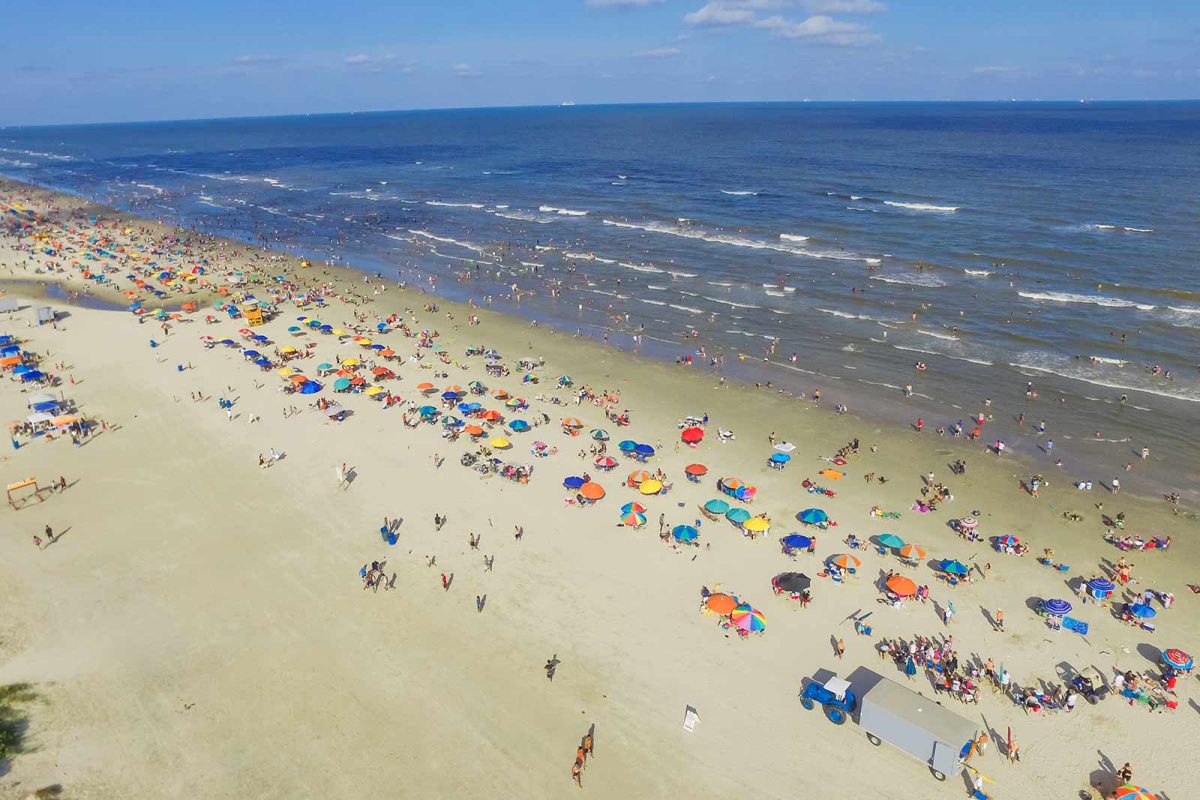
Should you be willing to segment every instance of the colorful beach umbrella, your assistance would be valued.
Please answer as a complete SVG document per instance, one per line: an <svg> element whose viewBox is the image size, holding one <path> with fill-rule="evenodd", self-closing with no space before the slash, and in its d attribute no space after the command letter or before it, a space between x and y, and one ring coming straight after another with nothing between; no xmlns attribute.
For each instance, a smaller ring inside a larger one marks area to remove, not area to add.
<svg viewBox="0 0 1200 800"><path fill-rule="evenodd" d="M639 492L643 495L655 495L662 491L663 487L662 482L656 479L650 479L642 482L639 486Z"/></svg>
<svg viewBox="0 0 1200 800"><path fill-rule="evenodd" d="M977 519L971 516L965 516L960 519L958 523L959 527L966 530L974 530L980 525Z"/></svg>
<svg viewBox="0 0 1200 800"><path fill-rule="evenodd" d="M915 582L908 578L900 575L896 575L887 580L886 587L895 594L901 597L908 597L916 594L917 588Z"/></svg>
<svg viewBox="0 0 1200 800"><path fill-rule="evenodd" d="M854 556L849 554L838 554L829 558L827 562L828 563L843 569L856 569L861 567L861 560Z"/></svg>
<svg viewBox="0 0 1200 800"><path fill-rule="evenodd" d="M937 564L939 569L950 574L959 575L966 575L971 569L961 562L953 559L944 559Z"/></svg>
<svg viewBox="0 0 1200 800"><path fill-rule="evenodd" d="M350 389L350 380L347 378L339 378L334 381L333 386L333 391L344 391Z"/></svg>
<svg viewBox="0 0 1200 800"><path fill-rule="evenodd" d="M810 508L799 512L798 519L805 524L822 524L828 520L828 515L824 510L815 508Z"/></svg>
<svg viewBox="0 0 1200 800"><path fill-rule="evenodd" d="M438 413L438 409L433 406L427 405L419 408L418 413L423 417L432 417Z"/></svg>
<svg viewBox="0 0 1200 800"><path fill-rule="evenodd" d="M695 527L687 525L677 525L672 530L672 535L677 541L684 542L690 542L695 541L698 537L698 531Z"/></svg>
<svg viewBox="0 0 1200 800"><path fill-rule="evenodd" d="M713 499L706 502L704 506L705 510L713 514L726 514L730 509L730 505L725 501L718 499Z"/></svg>
<svg viewBox="0 0 1200 800"><path fill-rule="evenodd" d="M640 503L636 502L628 502L621 506L621 513L645 513L648 509Z"/></svg>
<svg viewBox="0 0 1200 800"><path fill-rule="evenodd" d="M598 468L607 469L615 468L618 464L617 460L609 456L600 456L595 459L594 463Z"/></svg>
<svg viewBox="0 0 1200 800"><path fill-rule="evenodd" d="M508 423L508 428L514 432L525 432L529 430L531 426L528 422L522 419L515 419Z"/></svg>
<svg viewBox="0 0 1200 800"><path fill-rule="evenodd" d="M926 551L914 544L907 544L899 550L901 556L907 559L918 560L925 558L927 555Z"/></svg>
<svg viewBox="0 0 1200 800"><path fill-rule="evenodd" d="M1162 661L1169 666L1177 670L1187 671L1193 669L1194 665L1194 661L1191 655L1179 649L1173 648L1163 651L1162 656Z"/></svg>
<svg viewBox="0 0 1200 800"><path fill-rule="evenodd" d="M1131 784L1127 784L1118 788L1115 793L1116 800L1159 800L1159 798L1148 790L1144 788Z"/></svg>
<svg viewBox="0 0 1200 800"><path fill-rule="evenodd" d="M637 443L631 440L625 440L618 443L618 448L623 452L631 452L635 451L637 447Z"/></svg>
<svg viewBox="0 0 1200 800"><path fill-rule="evenodd" d="M620 520L621 524L630 527L639 528L645 525L647 520L644 513L636 512L628 512L621 515Z"/></svg>
<svg viewBox="0 0 1200 800"><path fill-rule="evenodd" d="M627 477L627 484L630 486L639 486L644 482L651 479L653 476L645 470L636 470Z"/></svg>
<svg viewBox="0 0 1200 800"><path fill-rule="evenodd" d="M746 604L740 605L731 612L731 620L737 628L750 632L757 632L765 630L765 615L759 610L753 608Z"/></svg>
<svg viewBox="0 0 1200 800"><path fill-rule="evenodd" d="M1019 538L1010 534L998 537L997 541L997 545L1003 547L1015 546L1020 542Z"/></svg>
<svg viewBox="0 0 1200 800"><path fill-rule="evenodd" d="M889 548L900 548L904 546L906 542L896 535L888 533L880 535L877 540L881 546Z"/></svg>
<svg viewBox="0 0 1200 800"><path fill-rule="evenodd" d="M561 426L565 428L576 429L584 427L582 421L577 418L569 417L562 420Z"/></svg>

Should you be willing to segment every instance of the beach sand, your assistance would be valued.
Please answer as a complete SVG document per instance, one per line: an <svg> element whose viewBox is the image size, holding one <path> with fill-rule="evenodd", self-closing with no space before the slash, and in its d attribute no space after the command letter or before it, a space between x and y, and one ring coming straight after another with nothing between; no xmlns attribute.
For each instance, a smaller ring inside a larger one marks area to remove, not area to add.
<svg viewBox="0 0 1200 800"><path fill-rule="evenodd" d="M962 777L938 784L922 764L887 746L874 748L853 722L837 729L796 700L805 679L824 669L847 675L862 667L905 681L873 648L880 638L953 633L961 657L995 658L1023 685L1055 678L1057 663L1147 671L1160 646L1200 650L1194 523L1155 499L1077 492L1057 474L1035 500L1018 488L1034 467L984 454L981 444L888 428L832 411L833 395L818 405L753 389L393 286L373 297L360 272L283 262L271 266L311 285L328 279L370 298L369 304L284 313L261 329L280 345L299 313L339 326L396 312L440 333L439 344L459 362L443 380L407 361L389 387L413 401L420 381L464 385L475 378L528 399L553 422L516 435L507 458L536 468L528 486L480 476L457 463L470 444L444 442L440 426L402 427L401 413L362 396L333 396L354 413L333 423L228 348L205 349L201 335L237 337L241 322L175 322L168 335L129 314L53 302L65 315L55 327L32 327L29 308L0 323L51 363L63 362L64 393L111 427L77 448L67 439L35 441L0 457L3 479L66 477L72 487L39 503L0 511L0 684L30 682L41 699L28 706L27 750L0 771L0 794L14 796L60 782L71 797L348 797L374 791L393 796L551 797L574 793L569 771L581 736L595 724L596 750L583 775L583 794L604 797L964 796ZM994 747L975 759L996 798L1071 797L1103 772L1130 760L1139 782L1172 798L1188 797L1200 776L1192 741L1200 731L1195 678L1181 681L1179 710L1155 715L1116 698L1068 713L1030 715L986 688L978 707L943 701L1002 741L1009 726L1021 744L1023 763L1011 766ZM1127 627L1092 604L1073 613L1092 625L1087 637L1051 631L1026 606L1031 597L1071 597L1062 574L1039 565L1033 556L1052 545L1072 578L1089 577L1122 554L1101 539L1099 504L1128 513L1130 531L1174 537L1170 551L1130 554L1140 585L1176 594L1153 635ZM899 562L867 550L858 576L841 585L817 577L821 558L846 551L842 538L888 532L921 545L934 557L992 565L988 578L950 591L926 566L900 571L931 587L935 604L877 605L876 577ZM565 415L662 448L654 460L676 483L668 496L644 498L620 484L636 463L602 476L576 453L592 442L558 431ZM720 476L737 476L760 488L751 513L766 512L776 521L769 537L752 542L727 523L703 522L699 548L671 548L658 541L657 520L690 525ZM720 586L766 612L766 634L740 641L699 611L701 586ZM550 382L563 373L582 385L618 390L634 424L619 431L593 406L539 404L533 396L570 398ZM976 509L985 534L1013 533L1029 541L1035 554L1010 557L957 538L946 522ZM506 359L545 358L541 385L489 378L466 347L496 346ZM778 538L799 528L794 515L808 506L825 507L840 525L819 534L816 556L781 555ZM800 483L855 436L863 445L829 499L805 493ZM63 274L33 274L31 261L0 237L0 277L83 285L65 257ZM813 576L814 602L806 609L771 594L770 577L791 568ZM606 500L584 509L565 505L562 478L586 470L609 491ZM957 498L931 515L908 510L931 469ZM675 448L679 419L708 413L710 435L697 449ZM362 351L333 337L306 335L318 345L301 369ZM359 566L383 558L396 590L363 590ZM621 503L643 500L650 523L640 531L615 527ZM21 386L0 383L0 419L28 414ZM770 432L798 446L785 471L767 469ZM856 637L848 617L873 610L874 638ZM696 460L711 467L701 487L683 480L682 467ZM395 547L380 541L382 517L402 518ZM392 331L378 338L407 357L416 342ZM30 542L47 524L63 537L39 553ZM57 197L59 212L117 215ZM31 204L50 204L51 194L5 185ZM244 262L250 247L228 244L227 270ZM348 489L336 486L335 469L345 461L355 472ZM544 460L528 454L535 438L560 449ZM946 629L935 610L951 599L959 613ZM1005 608L1007 632L993 632L986 615ZM903 512L900 520L870 517L873 504ZM273 447L286 457L266 470L257 461ZM552 683L541 666L554 654L562 661ZM700 714L694 732L681 728L688 705ZM968 459L965 477L949 474L955 458ZM733 429L737 441L717 443L717 427ZM888 476L887 485L863 483L864 472ZM231 421L216 397L236 398ZM848 644L842 662L832 652L838 637ZM9 282L10 296L39 288ZM923 674L910 687L933 694Z"/></svg>

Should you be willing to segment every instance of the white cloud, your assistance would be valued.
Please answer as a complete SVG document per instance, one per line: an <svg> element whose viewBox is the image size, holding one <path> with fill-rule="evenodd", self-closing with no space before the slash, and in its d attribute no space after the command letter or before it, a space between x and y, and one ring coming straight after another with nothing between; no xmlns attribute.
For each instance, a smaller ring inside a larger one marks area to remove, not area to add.
<svg viewBox="0 0 1200 800"><path fill-rule="evenodd" d="M348 65L361 65L370 63L372 59L370 56L364 53L359 53L347 57L344 62Z"/></svg>
<svg viewBox="0 0 1200 800"><path fill-rule="evenodd" d="M998 65L989 65L987 66L979 66L972 69L973 74L1005 74L1017 71L1015 67Z"/></svg>
<svg viewBox="0 0 1200 800"><path fill-rule="evenodd" d="M863 14L880 13L887 10L887 6L875 0L810 0L802 4L810 14Z"/></svg>
<svg viewBox="0 0 1200 800"><path fill-rule="evenodd" d="M640 55L647 58L669 58L677 56L683 52L680 48L674 47L661 47L644 51Z"/></svg>
<svg viewBox="0 0 1200 800"><path fill-rule="evenodd" d="M880 37L861 24L840 21L824 15L815 15L801 22L797 22L776 16L756 21L753 26L771 31L775 34L787 38L810 39L833 45L848 46L871 44L879 41Z"/></svg>
<svg viewBox="0 0 1200 800"><path fill-rule="evenodd" d="M751 23L755 17L755 13L751 8L739 7L718 0L717 2L711 2L696 11L685 15L684 19L686 23L693 25L734 25Z"/></svg>
<svg viewBox="0 0 1200 800"><path fill-rule="evenodd" d="M587 0L586 6L596 8L627 7L642 7L661 3L665 0Z"/></svg>
<svg viewBox="0 0 1200 800"><path fill-rule="evenodd" d="M464 62L454 65L453 70L454 74L458 77L467 78L479 77L482 73L472 67L470 64Z"/></svg>

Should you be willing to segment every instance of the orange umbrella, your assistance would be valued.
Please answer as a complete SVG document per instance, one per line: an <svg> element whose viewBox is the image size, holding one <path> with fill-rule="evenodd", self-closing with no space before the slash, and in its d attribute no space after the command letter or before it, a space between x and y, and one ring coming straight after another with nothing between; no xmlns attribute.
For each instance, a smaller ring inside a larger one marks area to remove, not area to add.
<svg viewBox="0 0 1200 800"><path fill-rule="evenodd" d="M569 417L564 419L563 418L561 425L567 428L583 428L583 422L577 418Z"/></svg>
<svg viewBox="0 0 1200 800"><path fill-rule="evenodd" d="M297 374L291 376L290 379L293 383L300 384L307 382L308 378L303 375Z"/></svg>
<svg viewBox="0 0 1200 800"><path fill-rule="evenodd" d="M468 425L462 430L470 436L479 436L483 434L484 430L480 426L474 425Z"/></svg>
<svg viewBox="0 0 1200 800"><path fill-rule="evenodd" d="M722 616L730 614L739 604L737 599L727 594L721 593L715 593L709 595L704 602L707 609Z"/></svg>
<svg viewBox="0 0 1200 800"><path fill-rule="evenodd" d="M372 371L373 374L377 376L382 376L389 375L393 374L392 371L384 367L375 367Z"/></svg>
<svg viewBox="0 0 1200 800"><path fill-rule="evenodd" d="M390 348L386 348L379 352L380 356L387 358L387 357L391 357L395 355L395 351Z"/></svg>
<svg viewBox="0 0 1200 800"><path fill-rule="evenodd" d="M691 464L685 467L685 473L690 475L699 476L703 476L708 472L708 468L704 465L696 463L698 464Z"/></svg>
<svg viewBox="0 0 1200 800"><path fill-rule="evenodd" d="M900 597L908 597L914 595L917 590L915 582L908 578L900 575L895 575L886 582L887 588Z"/></svg>
<svg viewBox="0 0 1200 800"><path fill-rule="evenodd" d="M740 488L745 485L744 482L739 479L733 478L724 478L721 482L723 487L728 490L735 490Z"/></svg>
<svg viewBox="0 0 1200 800"><path fill-rule="evenodd" d="M584 498L591 500L597 500L602 499L605 495L605 491L602 486L594 482L589 482L584 484L580 487L579 492Z"/></svg>
<svg viewBox="0 0 1200 800"><path fill-rule="evenodd" d="M433 383L425 382L420 384L416 387L418 391L423 392L428 392L434 390Z"/></svg>
<svg viewBox="0 0 1200 800"><path fill-rule="evenodd" d="M861 562L857 557L846 554L834 555L829 559L829 563L843 569L856 569L861 566Z"/></svg>
<svg viewBox="0 0 1200 800"><path fill-rule="evenodd" d="M4 367L15 366L21 363L21 357L15 355L0 359L0 366Z"/></svg>
<svg viewBox="0 0 1200 800"><path fill-rule="evenodd" d="M501 389L497 389L493 394L498 399L505 399L509 397L509 395L506 391Z"/></svg>
<svg viewBox="0 0 1200 800"><path fill-rule="evenodd" d="M928 553L915 544L906 544L899 552L901 556L907 559L914 559L919 560L925 558Z"/></svg>
<svg viewBox="0 0 1200 800"><path fill-rule="evenodd" d="M443 391L448 393L452 392L458 394L464 394L464 390L459 386L455 385L451 385L446 387Z"/></svg>
<svg viewBox="0 0 1200 800"><path fill-rule="evenodd" d="M645 481L650 480L653 476L645 470L637 470L630 474L627 480L628 485L633 486L640 486Z"/></svg>
<svg viewBox="0 0 1200 800"><path fill-rule="evenodd" d="M502 415L497 411L491 408L482 415L483 419L490 421L497 421L501 419Z"/></svg>

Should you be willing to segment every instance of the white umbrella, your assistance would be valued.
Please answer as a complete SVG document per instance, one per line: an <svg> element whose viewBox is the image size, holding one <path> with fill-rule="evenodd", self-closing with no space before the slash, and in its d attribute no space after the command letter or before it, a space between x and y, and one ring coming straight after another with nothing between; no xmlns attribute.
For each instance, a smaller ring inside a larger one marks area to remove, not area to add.
<svg viewBox="0 0 1200 800"><path fill-rule="evenodd" d="M338 405L334 405L327 408L325 412L327 416L332 417L345 412L345 410L342 406Z"/></svg>

